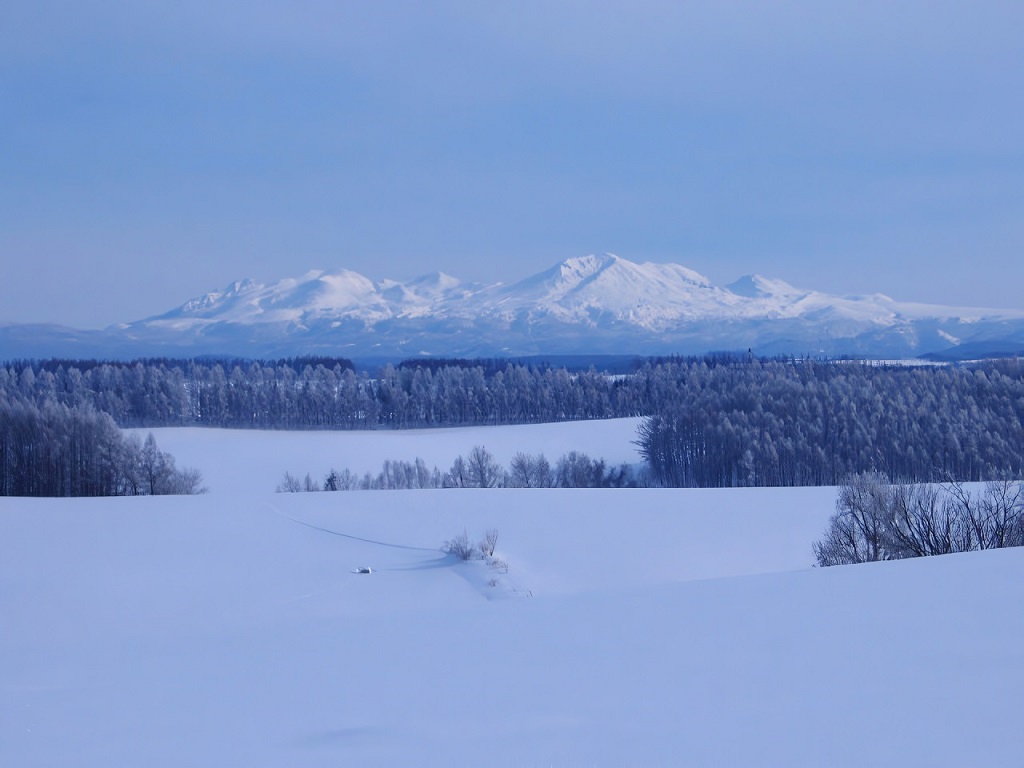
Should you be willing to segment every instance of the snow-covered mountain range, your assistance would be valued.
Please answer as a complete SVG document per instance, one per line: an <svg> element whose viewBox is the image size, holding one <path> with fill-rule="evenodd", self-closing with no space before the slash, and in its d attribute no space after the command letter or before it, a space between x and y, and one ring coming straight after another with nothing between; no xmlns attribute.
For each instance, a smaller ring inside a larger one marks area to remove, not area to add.
<svg viewBox="0 0 1024 768"><path fill-rule="evenodd" d="M872 356L902 356L955 351L1008 352L1024 350L1024 311L959 308L898 302L882 294L841 297L798 288L780 280L750 274L726 286L717 286L701 275L678 264L638 264L612 254L572 258L516 283L486 285L467 283L439 272L407 282L375 281L352 271L319 271L265 285L246 280L196 298L164 314L90 333L40 326L0 327L0 355L84 354L221 354L256 356L319 354L353 357L480 356L578 354L688 354L719 350L753 350L759 354L856 354ZM40 351L21 348L27 341Z"/></svg>

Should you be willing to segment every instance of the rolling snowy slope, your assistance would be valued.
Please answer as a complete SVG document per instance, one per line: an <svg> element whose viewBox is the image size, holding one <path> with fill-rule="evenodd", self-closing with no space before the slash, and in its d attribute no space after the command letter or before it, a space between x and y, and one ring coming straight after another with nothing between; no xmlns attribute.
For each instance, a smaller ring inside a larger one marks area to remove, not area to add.
<svg viewBox="0 0 1024 768"><path fill-rule="evenodd" d="M619 422L403 433L420 441L378 444L379 433L345 433L343 442L323 443L319 434L160 430L159 440L212 479L206 496L97 499L0 499L0 765L90 768L116 765L375 766L492 766L1018 765L1017 705L1024 682L1024 548L830 569L811 569L811 547L833 510L835 489L623 490L514 489L273 494L269 482L323 449L374 460L381 451L442 463L469 443L490 445L496 454L571 443L594 454L629 456L633 423ZM494 527L501 567L457 560L439 547L463 530L474 540Z"/></svg>
<svg viewBox="0 0 1024 768"><path fill-rule="evenodd" d="M850 765L1017 765L1016 703L1024 680L1023 613L1009 608L1024 600L1024 551L1012 550L825 570L809 569L807 542L828 516L830 490L693 492L459 491L276 495L244 494L102 500L0 500L0 763L13 766L210 765L284 766L487 765ZM499 527L498 554L509 562L507 575L447 558L436 546L464 526L472 533Z"/></svg>

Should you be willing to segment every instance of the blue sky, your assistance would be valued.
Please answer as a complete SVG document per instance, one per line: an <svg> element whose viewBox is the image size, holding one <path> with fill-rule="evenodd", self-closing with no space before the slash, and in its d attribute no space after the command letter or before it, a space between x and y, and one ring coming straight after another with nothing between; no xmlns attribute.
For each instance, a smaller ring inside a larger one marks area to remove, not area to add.
<svg viewBox="0 0 1024 768"><path fill-rule="evenodd" d="M0 322L55 322L90 328L155 314L241 277L267 281L319 269L351 268L373 278L407 279L436 269L473 281L517 280L571 256L610 250L634 261L680 262L722 285L752 271L832 293L884 292L898 299L1024 309L1024 45L1024 6L1017 2L629 2L343 2L320 0L158 3L90 0L35 0L4 9L0 38Z"/></svg>

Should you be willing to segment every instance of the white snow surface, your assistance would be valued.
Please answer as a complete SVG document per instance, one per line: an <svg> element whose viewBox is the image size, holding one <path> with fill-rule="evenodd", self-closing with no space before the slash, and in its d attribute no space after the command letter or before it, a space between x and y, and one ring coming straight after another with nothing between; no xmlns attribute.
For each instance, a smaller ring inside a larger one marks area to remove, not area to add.
<svg viewBox="0 0 1024 768"><path fill-rule="evenodd" d="M622 766L1019 765L1018 706L1024 682L1024 549L829 569L813 569L810 546L832 511L835 489L639 490L475 490L274 494L265 486L308 457L295 434L186 430L157 436L214 480L205 496L58 500L0 498L0 765L8 766ZM443 541L465 530L475 539L490 527L499 530L497 553L508 570L457 561L438 550ZM252 449L252 481L241 486L213 465L228 459L244 465ZM554 442L568 425L547 425L514 443ZM471 434L474 441L506 450L505 427ZM280 465L269 479L263 453L275 442ZM347 434L347 440L373 442L379 433ZM448 449L440 448L423 459L441 465ZM401 458L418 452L395 442Z"/></svg>
<svg viewBox="0 0 1024 768"><path fill-rule="evenodd" d="M474 446L483 446L506 468L516 453L544 454L553 467L559 457L575 449L595 458L604 458L610 466L639 463L642 459L635 444L640 418L617 419L501 427L465 427L415 430L337 431L266 431L198 428L179 428L126 430L143 438L152 431L161 450L173 454L178 466L201 467L206 485L212 492L274 491L287 472L301 479L308 472L314 480L322 481L330 470L379 473L386 459L412 462L422 457L430 469L448 470L457 456L467 456Z"/></svg>

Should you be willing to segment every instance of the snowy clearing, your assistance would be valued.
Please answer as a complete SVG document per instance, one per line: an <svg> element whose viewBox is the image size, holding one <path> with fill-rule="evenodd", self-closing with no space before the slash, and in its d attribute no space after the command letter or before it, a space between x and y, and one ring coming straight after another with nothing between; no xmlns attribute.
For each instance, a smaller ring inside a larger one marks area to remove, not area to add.
<svg viewBox="0 0 1024 768"><path fill-rule="evenodd" d="M634 444L640 418L499 427L466 427L414 430L332 431L268 431L198 428L173 428L126 430L143 438L152 431L161 449L174 455L179 467L196 466L203 471L205 485L214 493L253 490L275 491L286 471L299 478L308 473L319 483L331 469L349 469L358 474L379 472L386 459L411 461L420 456L429 467L446 471L458 455L466 455L476 445L483 445L506 468L516 453L544 453L552 464L562 455L576 449L611 465L640 463L641 459Z"/></svg>
<svg viewBox="0 0 1024 768"><path fill-rule="evenodd" d="M1017 702L1024 683L1024 550L1006 550L822 570L812 568L811 546L832 511L835 489L641 490L473 490L273 494L279 471L262 464L272 454L304 471L310 448L288 455L303 439L343 438L353 451L379 433L231 434L230 461L255 473L246 485L213 482L223 455L203 441L221 434L161 433L160 446L207 473L214 491L204 496L58 500L0 498L0 764L15 766L215 766L460 765L519 766L818 765L1019 765ZM443 554L441 543L465 530L474 542L490 527L500 531L495 555L507 563L507 572ZM457 454L476 442L549 453L562 424L534 430L540 444L486 429L451 443ZM400 457L432 454L395 440ZM609 457L589 444L567 447Z"/></svg>

